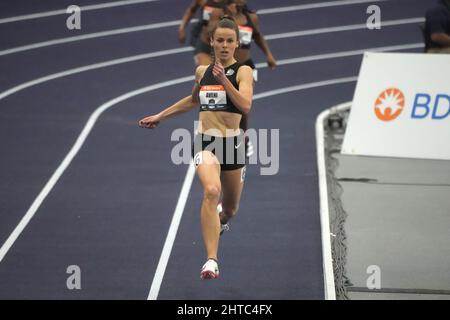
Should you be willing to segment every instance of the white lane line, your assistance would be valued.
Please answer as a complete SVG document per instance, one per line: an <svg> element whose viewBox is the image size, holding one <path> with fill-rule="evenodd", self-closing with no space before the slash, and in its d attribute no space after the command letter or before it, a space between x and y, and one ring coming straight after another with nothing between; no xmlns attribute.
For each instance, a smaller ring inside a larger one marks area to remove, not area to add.
<svg viewBox="0 0 450 320"><path fill-rule="evenodd" d="M73 159L80 150L100 115L105 111L115 105L134 96L166 87L194 80L194 76L189 76L148 86L122 95L105 103L99 107L93 112L76 141L69 152L48 181L24 216L5 242L0 249L0 263L6 254L32 218L61 176L70 164Z"/></svg>
<svg viewBox="0 0 450 320"><path fill-rule="evenodd" d="M0 93L0 100L20 91L33 86L52 80L83 72L105 67L146 59L185 52L193 51L192 47L185 47L183 48L166 50L144 54L118 59L111 60L82 67L67 70L49 75L26 82ZM423 43L415 43L413 44L402 45L396 46L372 48L334 53L310 56L292 59L277 60L277 64L280 65L306 61L314 61L324 59L329 59L360 54L361 52L368 51L387 51L413 49L423 47ZM266 63L260 63L255 66L260 68L267 67Z"/></svg>
<svg viewBox="0 0 450 320"><path fill-rule="evenodd" d="M31 14L17 16L5 18L0 19L0 24L8 23L13 22L40 18L58 15L66 14L66 7L65 9L43 12ZM94 5L82 6L80 7L81 11L88 11L108 8L120 6L130 5L142 3L160 1L158 0L126 0L122 1L116 1L99 4Z"/></svg>
<svg viewBox="0 0 450 320"><path fill-rule="evenodd" d="M191 162L188 168L185 178L170 225L158 263L151 285L147 300L156 300L160 289L165 272L172 250L176 237L179 226L190 191L195 174L195 167L192 162Z"/></svg>
<svg viewBox="0 0 450 320"><path fill-rule="evenodd" d="M325 86L332 85L357 81L357 77L346 77L337 79L327 80L299 85L287 87L281 89L277 89L268 91L254 95L254 100L262 98L269 97L276 95L289 93L292 92L297 91Z"/></svg>
<svg viewBox="0 0 450 320"><path fill-rule="evenodd" d="M258 10L258 14L266 14L286 12L304 10L336 6L371 2L375 2L388 1L386 0L349 0L345 1L339 1L327 2L294 6L271 8L264 9ZM66 9L60 9L62 10L57 10L32 14L18 16L0 19L0 24L5 23L34 19L57 15L66 14ZM82 11L86 11L113 7L125 5L149 2L160 1L158 0L128 0L124 1L116 1L102 4L85 6L80 7Z"/></svg>
<svg viewBox="0 0 450 320"><path fill-rule="evenodd" d="M163 22L118 29L109 30L82 35L62 38L45 41L7 49L0 51L0 56L46 47L79 41L123 34L163 28L167 27L178 26L182 20L171 21ZM265 36L266 40L278 39L301 36L318 34L336 32L363 29L367 29L366 24L357 24L353 25L305 30L269 35ZM420 23L425 21L425 19L421 17L417 17L417 18L394 20L382 22L382 27L413 23ZM197 18L190 21L193 23L197 21ZM274 8L275 11L280 9L278 8ZM388 0L379 0L383 2Z"/></svg>
<svg viewBox="0 0 450 320"><path fill-rule="evenodd" d="M333 263L331 245L331 236L329 218L329 212L328 193L326 171L324 141L324 119L329 115L329 109L320 114L316 121L315 127L316 131L316 147L318 171L319 188L320 210L321 234L323 266L324 288L324 295L326 300L336 300L334 277Z"/></svg>
<svg viewBox="0 0 450 320"><path fill-rule="evenodd" d="M336 300L336 294L334 278L334 274L331 244L331 237L329 215L328 188L325 155L325 147L324 140L325 136L324 131L324 121L329 115L332 110L339 111L350 108L352 102L348 102L326 110L320 113L316 120L316 144L317 160L319 187L320 209L321 233L323 262L324 280L324 291L326 300Z"/></svg>
<svg viewBox="0 0 450 320"><path fill-rule="evenodd" d="M349 25L343 26L322 28L316 29L297 31L272 35L265 36L266 40L278 39L296 37L312 35L323 34L328 33L348 31L355 30L367 29L367 24L356 24L354 25ZM417 18L402 19L396 20L384 21L381 23L381 27L396 26L398 25L418 23L424 22L426 19L419 17Z"/></svg>
<svg viewBox="0 0 450 320"><path fill-rule="evenodd" d="M5 91L0 94L0 100L1 100L15 93L27 88L52 80L83 72L111 66L116 65L127 63L135 61L147 59L156 57L165 56L186 52L193 51L193 48L189 47L184 47L182 48L165 50L143 54L128 57L106 61L72 69L70 69L60 72L52 74L32 80L21 84Z"/></svg>
<svg viewBox="0 0 450 320"><path fill-rule="evenodd" d="M191 163L186 174L186 177L177 204L160 258L151 286L147 300L156 300L158 296L161 285L176 237L177 232L183 213L184 208L190 191L195 172L194 165ZM349 77L347 78L342 78L325 81L303 84L286 88L273 90L254 95L253 101L264 98L287 93L337 84L352 82L356 81L358 77Z"/></svg>
<svg viewBox="0 0 450 320"><path fill-rule="evenodd" d="M274 8L263 9L257 10L258 15L287 12L293 11L306 10L338 6L349 5L368 3L375 3L389 1L387 0L342 0L338 1L333 1L317 3L306 4L293 6Z"/></svg>
<svg viewBox="0 0 450 320"><path fill-rule="evenodd" d="M8 49L0 51L0 56L36 49L44 47L56 45L73 42L97 38L110 36L123 34L147 30L158 29L166 27L174 26L178 26L180 24L180 20L175 21L171 21L159 23L156 23L127 28L111 30L93 33L77 36L63 38L40 42L18 47Z"/></svg>
<svg viewBox="0 0 450 320"><path fill-rule="evenodd" d="M410 44L400 45L381 47L371 48L340 52L325 54L310 56L280 60L276 62L278 66L295 63L314 61L339 58L360 55L367 51L377 52L394 51L400 51L414 49L423 48L425 44L421 43L414 43ZM267 63L255 63L256 68L260 68L267 67Z"/></svg>

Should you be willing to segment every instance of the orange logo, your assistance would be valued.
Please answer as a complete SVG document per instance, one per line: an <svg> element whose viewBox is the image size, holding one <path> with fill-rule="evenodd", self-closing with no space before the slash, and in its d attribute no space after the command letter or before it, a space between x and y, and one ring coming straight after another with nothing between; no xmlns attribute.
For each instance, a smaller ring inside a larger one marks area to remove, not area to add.
<svg viewBox="0 0 450 320"><path fill-rule="evenodd" d="M386 122L391 121L395 119L400 115L403 110L405 103L404 96L403 92L396 88L390 88L385 90L380 94L376 100L375 105L375 113L378 118L379 119Z"/></svg>

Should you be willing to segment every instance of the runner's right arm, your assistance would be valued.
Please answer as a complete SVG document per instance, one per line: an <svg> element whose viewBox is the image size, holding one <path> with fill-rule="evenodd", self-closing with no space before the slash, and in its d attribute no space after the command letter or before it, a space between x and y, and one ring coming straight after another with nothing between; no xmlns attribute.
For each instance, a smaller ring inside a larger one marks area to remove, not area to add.
<svg viewBox="0 0 450 320"><path fill-rule="evenodd" d="M185 97L181 99L172 105L155 115L149 116L144 118L139 121L139 126L145 128L155 128L159 123L161 121L182 113L192 110L194 107L198 106L199 102L198 96L200 79L202 78L207 66L199 66L196 71L195 84L191 95Z"/></svg>
<svg viewBox="0 0 450 320"><path fill-rule="evenodd" d="M178 38L180 43L184 43L186 39L186 34L185 30L187 25L188 25L198 8L202 6L204 1L202 0L193 0L191 4L186 10L184 14L178 30Z"/></svg>

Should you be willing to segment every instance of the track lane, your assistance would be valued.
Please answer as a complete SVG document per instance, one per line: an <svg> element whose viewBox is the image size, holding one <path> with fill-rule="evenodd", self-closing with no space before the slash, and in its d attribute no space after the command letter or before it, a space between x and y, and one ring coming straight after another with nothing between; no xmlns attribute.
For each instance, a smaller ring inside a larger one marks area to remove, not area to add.
<svg viewBox="0 0 450 320"><path fill-rule="evenodd" d="M224 292L226 292L231 293L229 292L239 293L238 287L232 287L230 288L234 290L226 291L229 288L224 288L225 291L220 292L216 291L217 295L215 296L223 297ZM191 290L195 290L195 287L193 287L187 286L189 287L185 287L185 290L181 293L184 295L186 295L186 293L193 293L189 291ZM195 266L196 270L191 274L195 274L197 277L198 271L198 261L202 261L202 259L198 260L193 264ZM266 290L269 288L267 283L263 283L265 284L260 287L261 290ZM301 295L302 293L295 290L293 290L288 294ZM51 254L47 254L43 257L46 258L51 259L52 255ZM313 291L310 292L316 295L314 296L320 296L320 293L318 293L313 290ZM271 113L266 117L269 119L273 118L273 113ZM305 76L309 76L309 71L305 70L304 71ZM22 287L18 289L21 290L21 294L24 294L26 291L23 290L23 287ZM235 253L237 257L241 257L241 253L239 252L237 252ZM286 294L291 289L287 289L281 294ZM305 262L306 264L302 264L302 268L304 267L307 269L307 262ZM169 285L168 286L172 287L175 285L171 282L167 284ZM298 207L299 203L295 203L295 204L292 208ZM309 225L310 226L314 225L314 221L312 220L310 220L312 221ZM198 249L200 248L196 248L198 252L202 253L202 247L199 251ZM197 217L193 217L195 218L194 222L198 222L198 221ZM273 204L274 208L275 211L277 204ZM304 250L308 250L311 249L302 248L300 249ZM315 259L310 257L311 260L307 260L310 261L315 261L313 260ZM96 280L92 279L92 283L95 283ZM238 245L240 248L241 244L236 244L236 248ZM264 86L270 84L265 82ZM251 250L254 250L254 248L249 248L251 253ZM65 221L64 223L63 221L62 225L66 225ZM262 228L258 227L257 230L258 231ZM171 297L173 296L169 290L169 292ZM315 268L310 266L311 270ZM119 121L120 117L115 120ZM314 156L314 152L312 152L312 156ZM188 231L192 233L192 229ZM286 280L282 278L282 282ZM314 256L314 253L311 253L312 256ZM249 225L254 227L251 223ZM312 237L315 237L313 236L315 235L311 234ZM303 180L304 183L307 180ZM49 273L49 276L51 276L51 273ZM114 287L117 288L121 286L119 286ZM256 293L259 290L255 290ZM47 295L49 292L51 291L47 291ZM204 293L199 293L199 295L202 294ZM263 206L259 206L262 208L263 208ZM333 94L336 94L334 91ZM249 208L252 209L253 209L253 207ZM231 296L232 296L232 294L228 295ZM168 100L164 100L165 102ZM314 162L315 164L315 160L314 158ZM183 174L180 176L184 176ZM281 255L284 253L280 253ZM250 290L254 290L253 288ZM310 141L313 141L313 137L312 140ZM56 208L55 206L54 211ZM197 234L200 235L200 233ZM38 237L37 237L37 238L41 239ZM36 266L39 267L39 266L40 265ZM197 278L196 281L198 281ZM45 225L44 223L43 226ZM224 253L225 255L225 250ZM309 251L307 252L310 253ZM313 263L312 266L314 265ZM138 266L141 267L143 266ZM60 285L59 281L58 282ZM57 282L52 282L55 283ZM94 294L93 297L95 296Z"/></svg>

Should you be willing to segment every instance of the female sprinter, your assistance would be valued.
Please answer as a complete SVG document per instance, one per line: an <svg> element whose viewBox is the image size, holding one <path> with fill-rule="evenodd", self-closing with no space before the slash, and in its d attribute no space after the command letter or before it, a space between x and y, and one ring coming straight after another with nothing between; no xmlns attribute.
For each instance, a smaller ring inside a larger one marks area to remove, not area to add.
<svg viewBox="0 0 450 320"><path fill-rule="evenodd" d="M160 113L141 119L139 125L143 128L154 128L162 121L172 116L192 109L200 104L198 135L195 139L193 151L193 156L197 174L203 188L203 198L201 208L201 223L207 261L202 267L200 277L204 279L214 279L219 276L218 259L218 253L221 219L226 220L234 216L238 209L242 190L245 171L245 160L243 134L239 129L239 125L242 115L248 113L251 109L253 93L253 87L252 68L237 63L234 54L239 45L239 32L238 27L234 21L227 17L222 17L211 34L210 43L213 48L215 57L215 63L210 65L196 67L195 84L192 94L180 100ZM218 216L216 208L222 195L222 212Z"/></svg>
<svg viewBox="0 0 450 320"><path fill-rule="evenodd" d="M254 40L255 42L262 51L266 57L268 66L273 70L276 66L276 62L270 49L268 44L260 30L259 23L259 19L257 13L247 8L247 0L233 0L227 2L227 11L238 25L240 33L240 47L236 50L235 57L238 62L249 66L255 70L255 66L251 58L251 54L250 50L251 46L251 41Z"/></svg>
<svg viewBox="0 0 450 320"><path fill-rule="evenodd" d="M197 66L202 65L208 65L212 63L211 53L212 49L209 42L208 25L213 26L217 23L218 19L217 17L212 24L209 24L211 16L220 17L226 13L224 8L226 4L224 0L193 0L190 6L186 10L184 14L178 30L178 38L180 43L184 43L186 38L186 33L185 31L186 27L199 7L201 8L201 18L197 24L193 28L191 34L191 39L190 44L195 48L194 55L194 59Z"/></svg>
<svg viewBox="0 0 450 320"><path fill-rule="evenodd" d="M214 8L222 8L225 0L193 0L189 6L184 13L179 26L178 31L178 39L180 43L184 43L186 39L186 26L187 26L198 9L200 8L200 18L196 24L192 27L190 44L194 47L196 46L196 43L202 28L207 25L211 14Z"/></svg>

